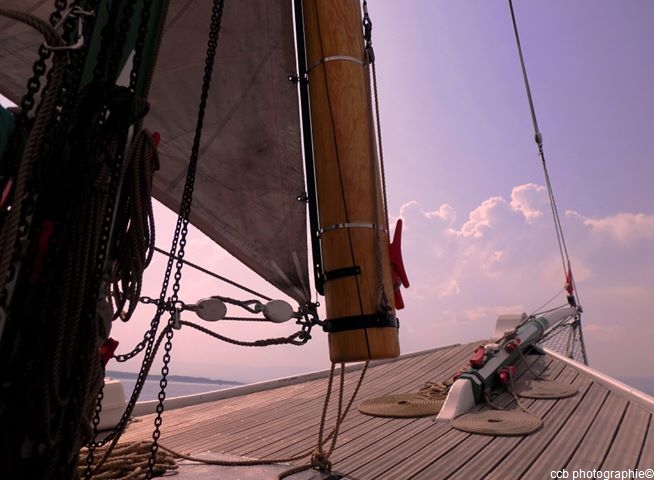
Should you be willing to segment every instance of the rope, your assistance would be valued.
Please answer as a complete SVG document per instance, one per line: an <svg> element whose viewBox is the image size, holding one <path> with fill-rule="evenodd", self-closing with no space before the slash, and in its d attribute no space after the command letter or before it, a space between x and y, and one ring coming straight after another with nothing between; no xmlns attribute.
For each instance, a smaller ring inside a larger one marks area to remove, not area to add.
<svg viewBox="0 0 654 480"><path fill-rule="evenodd" d="M99 453L110 453L106 461L93 472L92 480L113 480L117 479L128 480L141 480L146 478L147 472L144 468L150 455L150 442L129 442L119 445L110 451L106 448L101 449ZM153 472L154 475L160 476L174 472L178 469L174 455L168 452L158 452ZM82 449L79 456L80 464L78 469L81 476L86 468L85 459L88 454L88 449Z"/></svg>
<svg viewBox="0 0 654 480"><path fill-rule="evenodd" d="M212 331L200 325L188 321L180 320L180 325L188 326L227 343L240 346L249 347L262 347L274 345L293 344L301 345L305 343L298 339L304 333L300 331L286 337L281 337L257 340L253 341L242 341L229 338Z"/></svg>
<svg viewBox="0 0 654 480"><path fill-rule="evenodd" d="M527 380L515 386L513 376L509 373L509 378L511 387L510 391L519 404L518 397L534 399L560 399L574 396L579 390L575 387L565 383L547 379L537 372L533 370L527 361L522 350L518 349L521 358L528 370L536 378ZM526 407L521 406L526 412Z"/></svg>
<svg viewBox="0 0 654 480"><path fill-rule="evenodd" d="M173 459L183 459L208 465L225 466L252 466L288 463L306 458L311 457L309 464L293 468L280 474L280 479L298 472L313 468L329 468L329 457L335 448L339 428L345 419L362 385L368 366L366 362L347 406L343 410L344 374L345 368L341 364L341 374L337 422L329 434L323 438L327 406L331 395L335 366L331 368L319 435L318 446L297 455L281 458L241 460L213 460L185 454L159 443L157 449L167 453L158 452L156 465L153 473L159 475L178 469ZM95 480L113 479L132 480L140 480L145 478L146 472L142 469L147 463L150 454L151 442L130 442L123 444L117 444L119 436L113 438L112 443L98 451L103 455L102 460L95 466L91 478ZM80 454L80 473L83 465L86 469L85 460L88 455L88 450L84 448ZM327 452L321 447L331 439L332 442ZM157 349L161 341L165 332L162 333L157 343Z"/></svg>
<svg viewBox="0 0 654 480"><path fill-rule="evenodd" d="M396 418L411 418L437 415L440 411L444 403L450 388L451 382L427 382L415 393L389 395L367 400L361 403L358 408L361 413L372 416Z"/></svg>
<svg viewBox="0 0 654 480"><path fill-rule="evenodd" d="M236 287L244 291L257 296L267 301L271 301L273 299L262 294L229 279L189 261L155 246L153 248L156 252L164 255L179 261L186 265L224 282Z"/></svg>
<svg viewBox="0 0 654 480"><path fill-rule="evenodd" d="M564 274L571 272L569 255L565 241L563 231L554 196L553 189L548 171L544 152L542 135L539 129L533 100L529 83L521 44L512 0L509 0L509 4L515 38L522 70L524 82L528 99L534 131L534 138L537 145L544 173L551 207ZM573 288L574 295L576 299L576 303L579 304L579 300L574 279L570 273L570 282Z"/></svg>
<svg viewBox="0 0 654 480"><path fill-rule="evenodd" d="M508 410L494 403L490 397L490 388L484 391L485 402L494 409L465 414L453 419L451 424L453 428L470 433L501 436L512 436L527 435L541 429L543 424L541 419L533 413L521 402L520 397L534 399L563 399L574 395L579 391L576 387L560 382L545 379L532 369L521 351L521 357L528 369L536 378L528 380L516 386L513 375L508 371L510 388L506 389L513 397L516 404L522 411Z"/></svg>
<svg viewBox="0 0 654 480"><path fill-rule="evenodd" d="M107 336L110 318L103 318L105 302L99 299L101 272L98 265L107 241L105 226L109 217L107 213L119 169L113 166L122 153L132 111L130 99L107 90L88 88L80 97L70 130L66 131L66 146L50 154L43 165L45 182L39 182L38 201L35 205L26 258L42 260L42 272L27 265L26 274L21 275L21 292L12 302L11 348L3 349L3 384L7 386L2 408L3 421L10 419L11 425L3 435L10 438L6 455L22 461L7 465L9 476L18 464L29 462L29 471L43 478L69 478L76 468L80 445L91 435L88 419L93 412L96 394L102 383L102 369L97 352L98 343ZM15 220L23 216L21 210L28 193L27 181L38 182L32 168L42 155L44 141L50 128L59 93L64 85L63 76L67 56L56 52L49 84L41 93L42 99L19 166L12 214ZM12 255L14 227L9 221L2 233L2 284L5 280L5 255ZM60 38L46 38L48 44L61 45ZM34 331L47 332L35 339ZM65 88L74 89L67 80ZM53 237L44 236L49 230ZM52 28L42 23L44 29Z"/></svg>
<svg viewBox="0 0 654 480"><path fill-rule="evenodd" d="M19 227L23 211L23 206L27 191L27 181L31 178L33 167L39 155L46 136L47 128L53 116L59 94L63 81L66 56L60 52L55 52L50 82L44 93L40 108L26 142L16 176L13 196L14 200L13 205L7 216L0 234L0 292L3 291L9 278L10 268L14 255L19 232ZM57 46L63 45L63 41L50 24L33 15L4 8L0 8L0 16L4 16L24 23L40 32L49 44Z"/></svg>
<svg viewBox="0 0 654 480"><path fill-rule="evenodd" d="M377 139L377 144L379 151L379 157L383 198L384 216L386 222L385 227L389 232L388 215L388 208L384 159L384 155L382 139L380 110L375 59L375 55L372 46L371 38L367 47L372 74L374 108L375 112ZM367 1L364 0L363 5L364 10L371 33L372 27L372 23L367 11Z"/></svg>
<svg viewBox="0 0 654 480"><path fill-rule="evenodd" d="M533 399L556 399L567 398L576 395L579 390L575 387L565 383L542 379L532 379L513 387L515 393L518 397Z"/></svg>
<svg viewBox="0 0 654 480"><path fill-rule="evenodd" d="M366 362L360 376L359 380L344 412L342 408L344 389L345 364L341 362L341 371L337 420L330 435L332 439L331 445L326 452L323 448L323 444L327 442L329 437L323 439L324 429L328 407L330 400L335 366L332 362L328 384L328 388L323 407L323 412L321 418L317 447L312 454L308 464L292 468L283 472L278 475L278 480L282 480L287 477L296 473L314 468L322 472L331 470L331 465L330 457L335 449L339 430L357 395L370 362Z"/></svg>
<svg viewBox="0 0 654 480"><path fill-rule="evenodd" d="M536 431L542 428L543 422L539 417L528 410L528 409L513 392L513 376L509 371L509 380L512 387L509 391L512 395L517 405L523 411L508 410L494 403L490 397L490 389L484 389L484 398L486 402L492 409L469 413L461 415L452 420L451 425L455 429L466 432L485 435L508 436L514 436L527 435Z"/></svg>
<svg viewBox="0 0 654 480"><path fill-rule="evenodd" d="M123 184L123 194L117 209L120 215L115 226L117 251L118 255L113 264L112 285L110 298L115 300L115 318L120 317L122 321L127 321L136 309L142 288L142 274L152 260L155 232L151 195L153 174L158 165L158 159L155 145L149 133L142 130L132 144L128 162L130 166ZM129 305L125 312L125 306Z"/></svg>
<svg viewBox="0 0 654 480"><path fill-rule="evenodd" d="M487 410L484 411L461 415L452 420L451 425L455 429L469 433L498 436L520 436L530 434L542 428L543 423L541 419L533 415L524 412L500 410Z"/></svg>
<svg viewBox="0 0 654 480"><path fill-rule="evenodd" d="M131 417L134 407L144 385L144 382L137 381L135 385L130 399L118 425L105 439L104 441L94 445L87 450L89 457L86 461L88 468L94 468L88 472L99 470L107 460L117 446L127 424L128 419ZM160 333L158 337L154 343L152 353L144 358L142 368L143 376L147 376L149 372L163 340L168 332L172 327L168 324ZM110 442L109 446L102 450L102 457L96 465L92 465L93 459L94 451L97 446L103 446Z"/></svg>

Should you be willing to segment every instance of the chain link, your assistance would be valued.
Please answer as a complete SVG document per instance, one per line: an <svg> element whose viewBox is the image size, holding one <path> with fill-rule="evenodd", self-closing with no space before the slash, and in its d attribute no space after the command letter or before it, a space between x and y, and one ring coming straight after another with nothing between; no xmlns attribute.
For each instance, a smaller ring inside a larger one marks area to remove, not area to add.
<svg viewBox="0 0 654 480"><path fill-rule="evenodd" d="M104 381L97 395L94 410L94 414L92 419L93 435L94 440L97 437L103 398L104 398ZM91 478L94 459L95 448L97 447L97 442L91 442L88 446L88 452L85 461L85 467L84 478L86 479Z"/></svg>
<svg viewBox="0 0 654 480"><path fill-rule="evenodd" d="M144 45L147 36L148 28L150 21L150 16L152 5L152 0L144 0L142 7L140 20L138 30L137 45ZM134 52L133 67L130 72L130 78L129 89L135 94L143 57L143 49L136 48Z"/></svg>
<svg viewBox="0 0 654 480"><path fill-rule="evenodd" d="M115 222L115 210L121 182L121 177L124 172L125 148L120 146L128 143L129 122L123 125L116 125L120 130L116 154L110 166L111 172L111 180L104 211L98 248L91 292L97 292L94 301L104 296L107 283L106 274L108 270L108 255L112 240L112 233ZM111 13L117 14L116 8L117 1L113 4L109 20L102 33L102 47L94 71L94 83L109 81L113 84L111 76L117 73L133 15L135 0L131 0L124 8L117 39L113 38L115 33ZM146 357L135 383L135 389L129 400L127 408L111 435L105 441L113 437L124 430L149 370L144 368L150 356L154 336L151 331L145 334L143 339L132 352L124 357L123 361L136 355L147 346ZM89 445L86 462L85 479L91 478L94 452L99 443L95 441L97 430L94 428L94 436ZM98 117L96 128L100 129L105 122L106 113L110 111L110 105L104 104L102 113ZM145 39L143 35L139 35L134 51L143 51ZM99 391L93 422L99 421L100 408L97 404L101 401L102 391ZM95 308L89 308L87 321L94 321ZM113 53L107 70L104 70L110 48ZM127 95L126 101L135 104L137 98ZM118 48L111 48L114 39ZM138 68L135 62L134 68ZM104 73L108 76L103 78Z"/></svg>
<svg viewBox="0 0 654 480"><path fill-rule="evenodd" d="M52 51L43 44L39 47L38 53L39 57L35 62L33 66L33 76L28 80L26 93L21 100L20 104L21 108L17 116L17 123L25 128L28 124L29 115L35 104L35 98L36 94L41 88L41 79L46 72L46 63L52 55ZM57 0L55 3L55 11L52 12L48 20L52 26L56 25L61 19L63 13L67 6L67 0Z"/></svg>
<svg viewBox="0 0 654 480"><path fill-rule="evenodd" d="M169 366L171 358L170 353L172 349L172 341L174 334L174 329L169 329L166 333L166 342L164 346L163 365L161 369L160 390L158 394L158 404L156 408L156 416L154 422L155 429L152 434L153 441L151 445L151 454L148 460L148 470L146 474L146 479L152 479L153 470L157 460L158 441L161 434L160 428L163 421L162 416L164 409L164 403L166 395L167 379L169 372Z"/></svg>
<svg viewBox="0 0 654 480"><path fill-rule="evenodd" d="M96 261L90 290L92 298L89 302L87 310L87 321L91 322L95 321L96 313L95 305L98 299L104 295L106 283L105 276L109 250L110 249L114 219L115 204L114 200L118 193L120 182L121 172L121 168L123 161L123 150L118 146L114 160L109 166L111 170L111 178L105 204L104 211L99 238L100 240L97 246ZM124 131L120 132L120 139L117 145L124 144L127 140L127 130L128 126L126 126ZM88 457L92 459L95 447L93 441L88 450L87 463L89 462ZM102 119L97 123L103 123ZM90 478L88 475L84 478ZM104 115L100 115L101 119Z"/></svg>
<svg viewBox="0 0 654 480"><path fill-rule="evenodd" d="M177 254L176 268L170 301L175 305L178 300L182 268L188 230L188 222L192 200L194 183L199 154L201 136L213 71L215 56L223 12L224 0L214 0L213 2L208 43L196 129L179 213L172 243L171 254ZM150 480L153 475L153 468L155 463L162 420L163 404L165 397L165 387L167 383L168 363L165 356L160 385L161 389L153 433L153 440L146 478ZM165 297L172 268L173 260L172 255L168 261L160 298L162 302ZM167 334L167 345L172 342L172 329ZM160 318L164 306L160 303L157 310ZM170 327L173 321L172 315L168 326ZM169 361L170 349L166 352Z"/></svg>

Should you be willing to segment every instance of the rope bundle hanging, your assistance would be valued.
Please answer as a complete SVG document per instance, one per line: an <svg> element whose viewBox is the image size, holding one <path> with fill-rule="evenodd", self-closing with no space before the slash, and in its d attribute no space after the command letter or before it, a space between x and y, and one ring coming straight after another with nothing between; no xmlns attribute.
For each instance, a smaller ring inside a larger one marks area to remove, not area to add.
<svg viewBox="0 0 654 480"><path fill-rule="evenodd" d="M133 142L130 152L129 167L126 173L119 205L117 209L120 214L119 222L116 226L115 259L113 266L111 296L115 303L113 316L127 322L131 317L138 304L141 292L143 273L152 260L155 240L154 217L151 198L152 182L154 171L158 169L158 159L156 145L149 132L141 131Z"/></svg>

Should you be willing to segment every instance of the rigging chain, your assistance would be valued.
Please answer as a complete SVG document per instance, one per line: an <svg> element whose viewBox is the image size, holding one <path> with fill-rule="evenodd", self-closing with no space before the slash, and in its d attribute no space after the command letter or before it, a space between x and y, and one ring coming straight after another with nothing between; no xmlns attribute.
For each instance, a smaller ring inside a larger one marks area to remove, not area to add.
<svg viewBox="0 0 654 480"><path fill-rule="evenodd" d="M201 135L211 82L224 5L224 0L214 0L213 2L207 51L196 127L182 199L171 248L171 253L177 253L176 270L174 276L173 291L170 301L174 303L178 300L185 247L195 178L199 154ZM166 333L164 364L161 370L162 375L160 382L159 403L156 408L157 413L154 423L155 427L152 436L151 455L148 462L147 480L151 479L156 461L165 396L165 390L167 383L168 366L170 359L170 349L172 348L173 328ZM174 258L170 256L168 262L160 296L160 300L164 301L166 294ZM164 313L160 304L157 310L157 317ZM173 314L167 325L171 325L174 321ZM153 328L158 324L158 319L153 321Z"/></svg>
<svg viewBox="0 0 654 480"><path fill-rule="evenodd" d="M132 89L122 91L114 85L121 62L123 47L127 42L136 0L131 0L124 5L118 32L115 28L115 23L110 20L118 17L118 2L112 4L108 23L103 27L101 46L93 73L93 80L91 84L96 91L110 85L115 97L125 103L125 107L138 111L140 115L146 115L148 107L145 101L133 95ZM109 279L107 274L112 261L111 254L111 247L114 241L118 211L120 207L119 199L123 185L123 179L129 165L130 157L124 148L117 148L111 167L111 180L100 228L102 241L98 244L91 292L97 292L98 298L103 298L108 293ZM103 387L97 392L93 421L93 438L89 443L84 478L89 479L92 474L97 432L97 428L103 395ZM94 127L97 131L114 126L109 123L116 114L112 111L114 99L107 97L96 120ZM123 125L117 123L119 130L119 145L129 145L129 124ZM144 37L139 34L134 47L135 52L142 51L145 47ZM136 381L135 391L144 382L143 365ZM132 64L132 70L138 70L142 56L136 54ZM87 321L91 322L96 313L92 305L87 308ZM150 0L144 3L141 22L146 18L144 12L150 8ZM124 427L128 418L124 413L118 425ZM130 403L136 403L133 394ZM148 345L151 352L153 339Z"/></svg>
<svg viewBox="0 0 654 480"><path fill-rule="evenodd" d="M539 154L544 172L549 198L552 211L559 248L563 267L564 274L570 287L568 291L569 295L569 299L579 304L578 294L571 271L571 264L564 237L563 231L554 196L553 188L551 182L546 163L543 144L543 138L538 126L534 104L529 83L523 54L512 0L509 0L509 4L513 27L527 95L534 129L534 138L538 148Z"/></svg>

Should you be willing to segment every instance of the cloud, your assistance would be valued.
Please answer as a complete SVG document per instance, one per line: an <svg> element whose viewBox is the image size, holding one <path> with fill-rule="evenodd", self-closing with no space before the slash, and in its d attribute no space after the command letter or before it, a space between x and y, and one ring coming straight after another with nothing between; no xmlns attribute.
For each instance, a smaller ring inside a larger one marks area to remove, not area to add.
<svg viewBox="0 0 654 480"><path fill-rule="evenodd" d="M453 223L456 218L456 214L452 206L443 203L437 210L431 211L424 211L419 203L414 200L412 200L401 205L399 217L404 218L411 215L416 215L421 216L427 219L439 220L449 225Z"/></svg>
<svg viewBox="0 0 654 480"><path fill-rule="evenodd" d="M601 218L584 217L571 211L571 215L576 215L582 219L584 225L590 229L593 235L604 238L621 246L630 246L640 242L649 242L654 241L654 215L649 215L642 213L621 213Z"/></svg>
<svg viewBox="0 0 654 480"><path fill-rule="evenodd" d="M493 197L486 200L478 207L469 214L468 220L456 234L466 238L470 238L481 239L489 231L493 229L497 222L497 216L501 210L506 210L508 204L502 197Z"/></svg>
<svg viewBox="0 0 654 480"><path fill-rule="evenodd" d="M529 183L512 188L511 199L510 205L513 210L522 214L527 222L530 223L539 218L543 215L543 210L549 209L546 196L546 188L532 183Z"/></svg>
<svg viewBox="0 0 654 480"><path fill-rule="evenodd" d="M412 286L403 293L407 309L400 311L402 351L409 352L449 344L479 341L490 337L498 314L532 312L554 297L553 306L565 303L563 270L549 209L546 188L528 182L513 188L509 195L489 197L468 212L458 212L451 204L423 205L414 200L405 202L396 213L404 220L402 245L405 265ZM653 361L650 347L654 334L648 323L649 302L653 291L654 251L650 246L654 237L654 215L642 213L623 213L601 217L592 217L570 211L562 218L575 276L584 308L583 323L592 366L613 374L628 371L634 365L644 365ZM224 364L243 373L245 379L263 380L267 375L280 376L302 370L324 368L327 355L326 336L317 331L309 345L300 348L245 349L216 344L215 340L182 330L176 351L185 370L177 373L194 373L230 377L229 371L212 371ZM189 237L188 259L272 297L279 298L275 290L193 229ZM190 269L184 269L180 298L188 302L217 293L240 298L242 294L212 278ZM249 339L283 336L295 331L296 325L277 326L219 322L209 327L234 338ZM140 340L153 312L153 308L144 308L144 312L116 333L123 351ZM163 271L162 256L158 255L155 268L148 270L144 295L158 296ZM269 370L248 367L258 362L269 365ZM302 357L301 367L291 368ZM165 239L160 246L167 247Z"/></svg>
<svg viewBox="0 0 654 480"><path fill-rule="evenodd" d="M461 292L459 284L456 280L452 279L445 283L446 284L441 285L440 292L438 295L438 298L444 298L450 296L457 295Z"/></svg>
<svg viewBox="0 0 654 480"><path fill-rule="evenodd" d="M446 203L433 210L414 201L404 203L401 213L405 221L404 256L411 287L403 293L407 307L401 314L405 324L412 323L412 329L404 334L404 344L411 350L429 347L434 335L425 334L433 330L445 343L480 340L491 334L497 315L504 313L530 313L545 306L551 307L565 303L563 266L549 209L547 192L544 186L529 183L513 188L509 197L493 196L483 201L465 216ZM648 300L654 290L654 254L649 246L654 238L654 216L642 213L624 213L602 217L588 217L575 212L568 212L562 219L566 243L570 252L573 271L587 320L587 339L592 354L594 344L603 354L593 357L597 368L613 372L622 370L640 354L630 348L628 353L606 353L611 338L621 341L627 339L642 352L646 352L653 335L631 335L629 331L651 332L647 325ZM466 220L456 223L457 216Z"/></svg>

